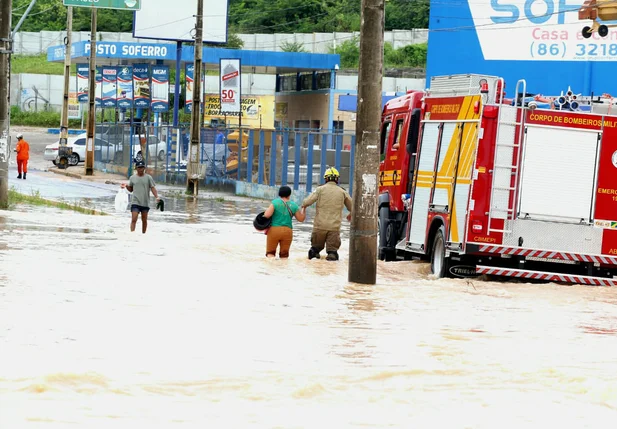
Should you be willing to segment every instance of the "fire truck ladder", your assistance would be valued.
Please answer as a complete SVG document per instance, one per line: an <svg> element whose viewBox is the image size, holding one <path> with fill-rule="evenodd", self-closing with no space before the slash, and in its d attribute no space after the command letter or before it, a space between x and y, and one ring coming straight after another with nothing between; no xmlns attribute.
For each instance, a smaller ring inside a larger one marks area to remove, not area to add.
<svg viewBox="0 0 617 429"><path fill-rule="evenodd" d="M525 109L526 81L522 79L517 82L515 93L515 106L503 105L503 96L499 100L498 122L493 162L493 170L489 171L493 174L488 216L488 232L510 233L510 230L492 228L490 222L494 219L513 220L515 216L515 201L518 185L517 174L519 167L521 154L519 150L523 141ZM520 99L522 112L519 121L517 121L519 88L522 87L522 95ZM499 79L495 85L502 84L501 88L505 88L503 79ZM519 135L516 139L517 126Z"/></svg>

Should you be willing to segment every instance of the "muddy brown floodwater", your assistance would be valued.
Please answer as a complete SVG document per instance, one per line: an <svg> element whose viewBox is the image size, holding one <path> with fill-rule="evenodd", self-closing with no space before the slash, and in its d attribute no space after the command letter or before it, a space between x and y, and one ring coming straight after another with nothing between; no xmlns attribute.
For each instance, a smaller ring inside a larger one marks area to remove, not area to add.
<svg viewBox="0 0 617 429"><path fill-rule="evenodd" d="M298 227L290 261L264 259L265 236L255 233L250 222L258 203L209 201L197 208L168 202L169 212L153 212L147 235L128 232L128 214L96 217L44 208L0 212L0 428L358 428L612 428L617 420L617 294L616 289L430 278L427 265L413 262L378 263L378 284L369 286L347 283L347 238L338 263L306 260L311 225Z"/></svg>

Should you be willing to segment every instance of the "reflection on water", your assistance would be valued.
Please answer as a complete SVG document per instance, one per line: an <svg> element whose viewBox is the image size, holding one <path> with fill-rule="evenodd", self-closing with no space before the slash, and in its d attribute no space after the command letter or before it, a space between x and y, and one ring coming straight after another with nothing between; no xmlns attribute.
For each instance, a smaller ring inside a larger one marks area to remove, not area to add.
<svg viewBox="0 0 617 429"><path fill-rule="evenodd" d="M489 428L604 427L617 417L617 293L611 288L570 287L432 278L427 265L413 262L378 263L378 285L348 284L346 239L338 263L306 259L311 224L297 226L289 261L264 259L265 236L252 230L252 218L265 204L232 198L199 200L169 198L164 212L151 211L148 234L129 233L129 212L107 216L90 216L38 207L0 213L0 427L156 427L279 428L416 427ZM94 205L109 204L112 213L113 200L96 201Z"/></svg>

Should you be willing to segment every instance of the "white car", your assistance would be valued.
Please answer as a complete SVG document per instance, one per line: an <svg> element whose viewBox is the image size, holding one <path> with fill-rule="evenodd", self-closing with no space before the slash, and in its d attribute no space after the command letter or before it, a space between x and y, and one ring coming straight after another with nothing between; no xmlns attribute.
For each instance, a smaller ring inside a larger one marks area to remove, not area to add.
<svg viewBox="0 0 617 429"><path fill-rule="evenodd" d="M95 138L95 158L97 161L122 163L122 159L123 145L110 143L100 138ZM71 147L73 151L69 163L74 166L85 160L87 135L86 133L67 139L67 145ZM166 143L153 136L148 136L148 150L151 156L156 156L160 162L165 159L166 149ZM55 164L58 155L59 145L59 140L58 142L46 146L43 159L51 161ZM133 135L133 153L136 160L143 159L141 150L140 139L139 135Z"/></svg>

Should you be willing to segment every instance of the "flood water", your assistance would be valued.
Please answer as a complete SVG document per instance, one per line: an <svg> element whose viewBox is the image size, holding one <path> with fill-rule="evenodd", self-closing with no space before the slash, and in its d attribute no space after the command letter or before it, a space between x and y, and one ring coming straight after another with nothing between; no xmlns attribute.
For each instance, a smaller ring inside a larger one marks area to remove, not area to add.
<svg viewBox="0 0 617 429"><path fill-rule="evenodd" d="M427 265L413 262L378 263L378 285L369 286L347 283L348 242L345 238L339 263L306 260L311 224L297 228L290 261L264 259L265 236L255 232L250 222L262 204L231 197L194 203L169 199L164 213L152 211L147 235L128 232L128 215L90 216L48 208L21 207L0 214L0 428L375 428L610 428L617 419L617 289L431 278ZM102 202L112 208L113 198Z"/></svg>

